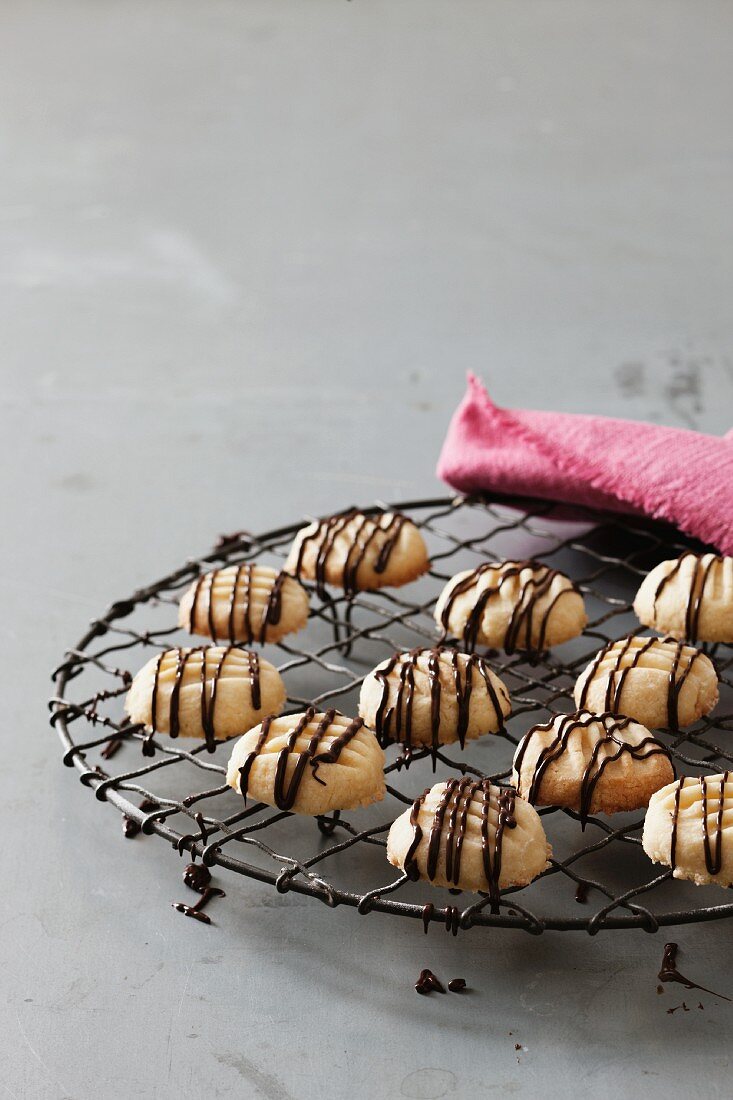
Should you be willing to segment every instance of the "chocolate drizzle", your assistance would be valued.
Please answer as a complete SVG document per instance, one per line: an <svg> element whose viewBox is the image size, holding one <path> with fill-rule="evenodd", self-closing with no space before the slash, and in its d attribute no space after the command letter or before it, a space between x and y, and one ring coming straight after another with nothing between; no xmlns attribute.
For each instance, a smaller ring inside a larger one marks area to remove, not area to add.
<svg viewBox="0 0 733 1100"><path fill-rule="evenodd" d="M202 632L197 629L201 616L205 614L208 633L216 645L218 641L214 612L214 588L217 578L231 580L227 618L226 636L232 646L237 642L265 642L268 626L278 624L281 618L283 588L288 575L281 570L274 579L259 622L255 623L252 618L253 588L257 566L251 563L242 563L232 572L233 567L214 570L199 577L195 585L189 616L188 628L191 633ZM240 605L239 596L243 597Z"/></svg>
<svg viewBox="0 0 733 1100"><path fill-rule="evenodd" d="M715 992L691 981L680 973L676 966L676 961L678 949L678 943L667 943L664 947L664 951L662 963L658 977L661 982L672 982L679 983L689 989L697 989L730 1002L730 997Z"/></svg>
<svg viewBox="0 0 733 1100"><path fill-rule="evenodd" d="M449 636L451 612L458 597L476 588L476 600L468 616L461 635L465 648L472 650L476 647L485 610L492 599L501 595L502 586L515 578L519 583L519 589L507 627L503 647L510 654L518 650L542 652L551 615L559 600L566 595L580 591L561 572L531 560L517 562L483 563L455 584L449 592L441 612L442 642ZM540 605L544 598L548 597L554 581L558 577L567 582L540 614ZM498 574L497 582L479 591L481 577L493 571ZM522 579L521 574L529 570L529 575ZM531 641L537 630L536 645Z"/></svg>
<svg viewBox="0 0 733 1100"><path fill-rule="evenodd" d="M257 654L233 645L217 651L213 647L201 646L187 649L180 647L160 654L155 664L151 706L151 723L153 732L158 729L159 715L159 691L162 663L165 657L174 656L176 662L173 685L168 702L168 732L171 738L178 738L180 730L180 696L187 668L194 667L192 659L196 654L201 656L199 675L201 724L209 752L215 750L215 713L217 690L227 659L234 651L247 658L253 708L259 711L261 703L260 666Z"/></svg>
<svg viewBox="0 0 733 1100"><path fill-rule="evenodd" d="M703 655L697 650L693 651L683 643L670 638L661 639L656 637L643 639L631 634L621 642L610 642L598 652L586 673L578 704L581 709L586 707L591 686L605 658L616 650L612 666L605 671L606 687L603 707L604 711L618 713L622 711L622 694L629 672L638 667L645 667L641 663L644 656L658 647L672 647L673 653L667 680L667 706L668 724L671 729L677 730L679 726L679 696L695 663ZM631 658L624 667L624 660L627 655ZM636 647L632 644L636 641L643 643Z"/></svg>
<svg viewBox="0 0 733 1100"><path fill-rule="evenodd" d="M481 842L484 871L493 914L498 912L500 897L499 887L504 831L517 825L514 815L515 793L513 788L495 788L488 779L475 780L465 777L446 781L429 830L426 864L426 873L429 880L435 880L442 844L445 850L445 878L456 887L459 883L462 849L466 835L469 810L473 799L481 802ZM420 876L415 854L424 835L419 822L420 812L429 793L428 788L413 804L409 815L414 837L405 856L404 871L415 882ZM498 823L491 836L489 825L489 815L492 792L498 801Z"/></svg>
<svg viewBox="0 0 733 1100"><path fill-rule="evenodd" d="M711 876L719 874L722 868L723 856L723 820L725 805L725 789L730 773L726 771L718 776L684 777L677 784L674 797L670 849L670 865L673 870L677 867L677 844L681 797L683 789L699 783L701 794L700 808L702 824L702 834L706 869ZM714 804L715 822L712 837L709 822L708 802Z"/></svg>
<svg viewBox="0 0 733 1100"><path fill-rule="evenodd" d="M399 513L384 513L368 517L354 508L319 521L312 532L303 536L300 542L294 570L295 577L303 576L304 557L309 543L317 547L313 571L313 576L318 594L323 600L328 598L326 590L327 573L337 557L336 547L340 536L349 534L350 543L340 570L339 582L348 596L353 596L363 585L359 584L358 573L371 547L376 548L376 556L373 567L375 573L380 574L384 572L404 526L408 518ZM383 526L381 522L385 517L389 521ZM353 531L348 531L353 524Z"/></svg>
<svg viewBox="0 0 733 1100"><path fill-rule="evenodd" d="M658 600L669 583L681 573L684 563L692 558L693 564L690 577L685 614L685 636L687 640L693 642L698 640L702 602L706 587L714 566L724 560L722 556L713 554L699 555L691 551L685 551L677 560L670 571L662 579L656 588L653 600L653 612L656 620Z"/></svg>
<svg viewBox="0 0 733 1100"><path fill-rule="evenodd" d="M319 716L315 708L310 707L301 716L288 735L285 746L278 752L273 795L276 807L284 811L292 810L307 766L311 766L313 779L325 786L325 781L317 775L320 764L331 764L337 762L344 748L356 735L363 725L363 720L359 718L352 721L322 751L318 751L323 738L327 736L334 722L338 712L332 708ZM239 771L241 792L246 802L249 779L252 767L268 740L274 716L269 716L262 721L261 732L254 749L248 755ZM309 725L318 716L318 721L315 730L302 750L297 749L298 739L306 733ZM295 762L290 779L287 780L288 764L292 756Z"/></svg>
<svg viewBox="0 0 733 1100"><path fill-rule="evenodd" d="M606 768L627 754L637 761L646 760L656 755L662 755L671 761L670 753L662 743L649 734L634 745L623 738L623 731L634 723L633 719L618 716L609 712L597 715L584 710L532 728L520 742L514 760L517 777L517 791L523 793L522 766L528 749L538 734L552 731L554 735L552 740L542 748L536 760L533 775L525 795L527 801L534 805L540 800L543 779L549 767L567 751L572 735L577 731L587 730L596 725L603 727L604 735L599 736L591 752L580 782L579 815L584 827L591 812L593 796Z"/></svg>
<svg viewBox="0 0 733 1100"><path fill-rule="evenodd" d="M375 734L383 747L395 741L404 743L409 750L413 747L413 713L416 690L416 670L427 675L430 693L431 745L434 754L440 746L441 704L445 688L441 674L447 663L458 712L456 733L460 746L464 749L470 718L470 705L475 677L482 677L500 729L503 727L503 713L497 689L492 681L492 673L484 659L475 655L462 655L452 648L440 647L432 649L416 648L407 653L396 654L372 675L381 685L382 693L375 717ZM389 705L392 685L389 678L396 669L399 678L394 705ZM421 658L427 658L427 669L420 667Z"/></svg>

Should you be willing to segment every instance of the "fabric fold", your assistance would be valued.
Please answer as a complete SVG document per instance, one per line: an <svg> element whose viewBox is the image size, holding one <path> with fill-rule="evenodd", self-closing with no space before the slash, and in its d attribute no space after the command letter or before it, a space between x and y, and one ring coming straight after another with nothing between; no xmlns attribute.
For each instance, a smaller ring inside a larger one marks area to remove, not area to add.
<svg viewBox="0 0 733 1100"><path fill-rule="evenodd" d="M438 476L460 492L491 490L650 516L667 521L727 554L733 553L733 430L721 438L686 430L605 417L500 408L492 402L482 382L469 373L467 393L452 418L438 464Z"/></svg>

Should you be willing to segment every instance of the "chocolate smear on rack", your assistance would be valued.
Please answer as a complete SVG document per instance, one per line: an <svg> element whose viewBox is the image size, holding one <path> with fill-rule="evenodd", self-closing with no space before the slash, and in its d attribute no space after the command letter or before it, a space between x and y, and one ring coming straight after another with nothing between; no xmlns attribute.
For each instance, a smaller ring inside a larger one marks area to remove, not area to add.
<svg viewBox="0 0 733 1100"><path fill-rule="evenodd" d="M428 903L423 906L422 913L422 921L425 935L428 933L429 925L434 911L434 907L433 903Z"/></svg>
<svg viewBox="0 0 733 1100"><path fill-rule="evenodd" d="M127 815L123 815L123 833L126 838L133 838L141 832L141 824L131 817ZM139 810L146 814L159 809L159 804L148 799L144 799L139 806Z"/></svg>
<svg viewBox="0 0 733 1100"><path fill-rule="evenodd" d="M678 949L678 943L667 943L664 947L662 965L658 977L661 982L673 982L681 984L689 989L697 989L727 1001L731 1001L731 997L717 993L692 981L680 973L676 965Z"/></svg>
<svg viewBox="0 0 733 1100"><path fill-rule="evenodd" d="M575 901L580 904L586 904L588 899L589 884L584 881L580 881L577 886L575 897Z"/></svg>

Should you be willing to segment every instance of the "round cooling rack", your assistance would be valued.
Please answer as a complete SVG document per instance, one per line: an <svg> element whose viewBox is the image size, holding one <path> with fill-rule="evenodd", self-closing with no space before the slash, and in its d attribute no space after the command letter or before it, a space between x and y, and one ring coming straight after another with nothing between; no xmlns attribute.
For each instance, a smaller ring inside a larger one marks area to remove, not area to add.
<svg viewBox="0 0 733 1100"><path fill-rule="evenodd" d="M288 691L287 712L331 706L354 716L362 680L378 662L398 651L436 643L433 608L440 589L453 574L487 560L533 558L569 574L583 592L590 621L582 636L530 661L526 654L486 654L510 691L513 707L505 732L438 752L434 775L431 751L414 752L408 764L398 744L387 749L385 801L366 809L314 819L249 804L225 784L225 768L232 746L219 741L211 754L203 743L189 750L179 742L132 725L123 717L123 699L134 673L156 653L177 645L198 644L176 625L178 600L194 578L214 567L248 561L280 566L302 522L257 536L244 532L222 537L211 552L108 608L54 672L57 695L50 701L51 721L62 739L64 764L78 768L81 781L140 827L209 864L331 905L348 904L363 914L378 912L441 923L454 932L477 926L509 927L537 934L547 930L646 929L733 916L733 903L720 904L721 890L673 880L670 870L651 864L641 848L642 813L589 817L584 829L576 812L552 808L539 810L554 854L547 870L528 887L503 890L498 912L491 912L489 895L461 894L399 877L386 860L386 837L391 823L425 788L438 780L463 773L507 781L516 744L530 726L575 709L572 694L576 677L601 646L639 627L630 605L642 578L656 563L697 546L666 525L544 502L495 496L419 501L361 509L371 515L387 508L400 510L416 523L429 545L431 572L407 587L360 593L350 599L336 589L323 601L310 584L311 613L307 629L263 650L282 675ZM721 681L721 699L715 713L684 732L661 731L679 774L701 774L733 768L733 647L718 645L707 649Z"/></svg>

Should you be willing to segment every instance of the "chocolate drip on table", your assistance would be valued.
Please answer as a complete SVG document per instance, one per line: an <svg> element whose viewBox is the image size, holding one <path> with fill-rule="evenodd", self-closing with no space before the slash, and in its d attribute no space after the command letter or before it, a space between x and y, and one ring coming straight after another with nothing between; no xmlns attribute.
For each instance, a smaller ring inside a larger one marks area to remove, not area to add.
<svg viewBox="0 0 733 1100"><path fill-rule="evenodd" d="M469 809L474 797L481 801L481 841L484 871L493 914L498 912L500 897L499 887L504 831L517 825L514 815L515 793L514 788L494 788L498 793L498 822L492 838L489 832L489 816L492 785L489 780L474 780L464 777L448 780L435 811L429 832L426 866L427 877L432 881L436 876L441 848L441 840L445 839L445 868L447 880L457 886L460 878L462 848L466 836ZM417 880L420 876L415 855L424 834L419 822L419 815L426 798L430 791L426 790L413 804L410 813L410 823L413 829L413 839L405 856L404 869L410 879Z"/></svg>
<svg viewBox="0 0 733 1100"><path fill-rule="evenodd" d="M564 586L549 603L540 619L536 646L532 642L536 615L541 600L548 595L556 576L567 580L562 573L531 560L507 564L506 569L497 563L483 563L455 585L450 592L441 613L443 640L448 637L450 616L456 599L478 585L481 577L487 572L498 571L498 581L480 592L463 628L462 639L467 649L473 650L476 646L485 609L491 599L500 595L503 585L514 578L520 579L523 571L530 570L532 574L520 582L520 589L506 631L503 648L509 655L517 650L543 652L548 624L553 610L564 595L579 591L575 585Z"/></svg>
<svg viewBox="0 0 733 1100"><path fill-rule="evenodd" d="M317 774L320 765L336 763L344 748L356 735L363 725L363 719L354 719L322 752L318 751L321 742L332 726L338 712L332 708L323 714L306 747L299 751L296 744L317 714L316 708L310 707L301 717L288 736L286 745L278 752L273 795L276 807L284 811L292 810L307 766L311 766L313 778L323 785L327 785ZM254 762L267 742L274 716L269 716L263 721L260 735L253 751L249 753L239 772L241 793L246 801L250 773ZM286 782L288 763L292 753L295 763L290 780Z"/></svg>
<svg viewBox="0 0 733 1100"><path fill-rule="evenodd" d="M630 744L620 735L633 723L633 719L618 716L609 712L598 715L587 712L565 715L554 730L554 738L548 745L544 746L538 756L526 796L528 802L535 806L540 797L542 781L547 769L567 751L570 738L575 731L587 729L596 724L602 725L606 734L595 743L581 779L579 813L583 827L591 811L593 796L606 768L620 759L625 753L638 761L648 759L656 755L662 755L671 761L669 750L652 735L645 737L637 744ZM518 792L522 791L523 785L521 771L525 756L535 734L552 730L555 724L551 722L535 727L526 734L518 748L514 764L518 777Z"/></svg>
<svg viewBox="0 0 733 1100"><path fill-rule="evenodd" d="M308 544L313 543L318 547L314 567L314 576L317 592L322 599L326 599L327 570L335 553L339 535L345 533L351 522L360 520L351 536L351 543L341 569L341 584L347 596L353 596L359 590L358 572L369 550L382 535L384 540L378 548L373 568L376 574L384 573L407 517L399 513L391 514L387 526L381 526L380 520L386 513L367 517L354 508L344 512L320 521L313 532L303 537L300 544L294 574L301 577L304 558Z"/></svg>
<svg viewBox="0 0 733 1100"><path fill-rule="evenodd" d="M725 804L725 787L731 774L727 771L715 780L714 789L709 792L711 777L703 776L698 779L691 777L683 777L679 782L675 791L672 819L672 829L670 847L670 865L673 871L676 867L677 842L681 795L684 788L700 783L701 791L701 807L703 843L706 869L710 875L718 875L722 869L723 853L722 847L723 837L723 820ZM714 834L711 836L708 819L708 800L716 802Z"/></svg>
<svg viewBox="0 0 733 1100"><path fill-rule="evenodd" d="M503 724L503 713L497 690L492 682L490 669L484 659L475 655L461 655L454 649L447 647L437 647L432 649L416 648L405 654L395 654L383 667L375 671L374 677L381 684L382 693L375 717L375 732L382 747L394 741L404 743L408 749L412 749L412 723L415 693L415 675L420 657L426 655L431 704L431 745L434 755L440 745L441 703L444 687L441 672L444 663L440 657L447 657L450 664L451 685L458 709L457 736L462 750L465 746L470 714L470 704L475 674L483 679L487 692L501 728ZM399 684L394 705L389 705L391 686L389 677L399 668ZM462 668L460 656L465 657Z"/></svg>
<svg viewBox="0 0 733 1100"><path fill-rule="evenodd" d="M433 972L429 969L425 968L421 972L415 986L415 991L422 995L426 995L434 991L445 994L445 988Z"/></svg>
<svg viewBox="0 0 733 1100"><path fill-rule="evenodd" d="M648 638L635 650L630 649L635 635L629 635L618 649L613 666L606 673L607 683L604 701L604 711L617 713L622 710L622 693L629 671L640 666L641 658L658 644L673 644L675 651L668 677L667 698L668 727L676 731L679 726L679 696L696 661L702 654L697 650L689 655L684 655L685 644L671 639ZM618 643L612 641L597 654L586 676L579 701L579 708L586 708L591 685L604 659ZM624 659L632 651L633 656L627 665L622 668ZM687 663L681 671L680 667L683 655L687 656Z"/></svg>
<svg viewBox="0 0 733 1100"><path fill-rule="evenodd" d="M664 951L662 963L658 977L661 982L673 982L682 984L689 989L697 989L730 1002L730 997L715 992L691 981L680 973L676 966L676 961L678 949L678 943L667 943L664 947Z"/></svg>
<svg viewBox="0 0 733 1100"><path fill-rule="evenodd" d="M202 864L191 863L184 869L183 876L185 885L201 895L199 902L192 906L179 902L171 903L174 909L205 924L211 924L211 919L203 910L213 897L226 897L225 892L219 888L211 886L211 875L207 867Z"/></svg>
<svg viewBox="0 0 733 1100"><path fill-rule="evenodd" d="M268 626L279 624L282 612L282 592L287 576L283 571L279 572L273 583L263 611L260 623L256 624L252 622L252 597L255 566L250 563L241 563L232 576L232 583L227 618L227 637L232 646L238 641L249 643L254 641L265 643ZM221 568L199 577L196 583L189 616L189 631L194 633L200 613L205 613L209 635L216 645L218 640L213 610L214 604L213 596L216 579L224 573ZM245 592L241 609L241 622L237 623L237 598L243 586ZM201 606L204 590L207 597L205 609Z"/></svg>
<svg viewBox="0 0 733 1100"><path fill-rule="evenodd" d="M212 753L215 748L215 713L217 689L227 658L235 651L247 657L253 709L259 710L261 705L260 664L257 654L234 646L227 647L208 660L213 647L199 646L187 650L181 647L167 652L176 654L176 665L173 685L168 702L168 731L171 738L178 737L180 730L180 695L188 663L195 654L201 654L200 683L201 726L204 732L207 749ZM151 723L153 731L158 728L158 699L161 668L164 654L159 654L155 667L151 706ZM212 675L207 678L207 664L210 668L213 661Z"/></svg>
<svg viewBox="0 0 733 1100"><path fill-rule="evenodd" d="M653 611L656 618L658 600L666 587L680 573L686 560L693 559L694 564L691 573L685 615L685 638L693 642L698 640L700 616L705 589L713 568L716 564L723 561L722 555L710 555L704 564L701 556L691 551L685 551L675 563L667 575L662 578L655 591L653 602Z"/></svg>

